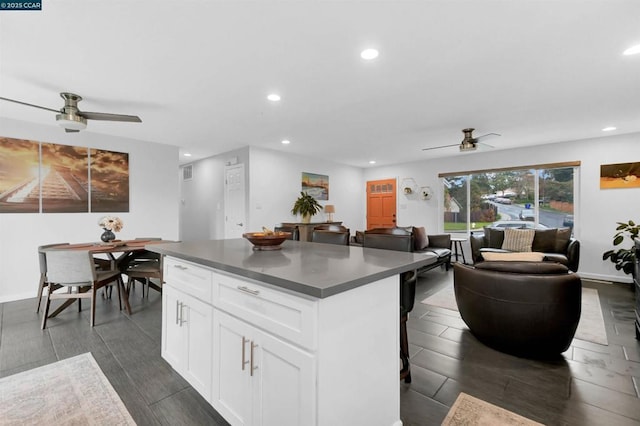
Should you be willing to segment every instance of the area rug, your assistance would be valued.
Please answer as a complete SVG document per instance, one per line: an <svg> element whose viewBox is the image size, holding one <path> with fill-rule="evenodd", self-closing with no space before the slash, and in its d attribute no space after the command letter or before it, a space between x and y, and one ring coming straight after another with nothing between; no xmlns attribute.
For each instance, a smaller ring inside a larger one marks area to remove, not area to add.
<svg viewBox="0 0 640 426"><path fill-rule="evenodd" d="M0 379L0 425L33 425L37 424L74 425L136 425L121 400L90 353L86 353L81 355Z"/></svg>
<svg viewBox="0 0 640 426"><path fill-rule="evenodd" d="M608 345L605 326L600 304L598 292L596 289L582 287L582 307L580 320L574 338L603 345ZM456 311L458 310L453 286L449 285L431 296L423 300L421 303L442 308Z"/></svg>
<svg viewBox="0 0 640 426"><path fill-rule="evenodd" d="M442 424L444 426L467 425L491 426L512 425L530 426L543 424L531 420L502 408L461 392L452 406Z"/></svg>

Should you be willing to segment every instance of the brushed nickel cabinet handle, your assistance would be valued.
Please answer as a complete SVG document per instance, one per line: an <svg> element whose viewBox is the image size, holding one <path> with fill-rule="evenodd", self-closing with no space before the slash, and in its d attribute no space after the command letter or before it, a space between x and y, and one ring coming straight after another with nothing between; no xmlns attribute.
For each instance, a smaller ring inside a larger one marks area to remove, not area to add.
<svg viewBox="0 0 640 426"><path fill-rule="evenodd" d="M256 348L259 346L258 345L253 343L253 341L251 342L250 355L250 376L253 376L253 371L259 367L255 366L254 365L254 348Z"/></svg>
<svg viewBox="0 0 640 426"><path fill-rule="evenodd" d="M177 268L181 270L187 270L188 268L184 266L180 265L174 265L174 268Z"/></svg>
<svg viewBox="0 0 640 426"><path fill-rule="evenodd" d="M181 326L188 321L186 320L184 320L184 310L185 304L181 302L180 305L180 326Z"/></svg>
<svg viewBox="0 0 640 426"><path fill-rule="evenodd" d="M242 291L256 296L260 294L260 291L251 289L246 286L237 286L238 289Z"/></svg>
<svg viewBox="0 0 640 426"><path fill-rule="evenodd" d="M176 300L176 316L175 314L176 321L176 325L179 325L179 317L180 307L179 309L180 302Z"/></svg>
<svg viewBox="0 0 640 426"><path fill-rule="evenodd" d="M243 335L242 340L242 363L241 368L243 372L245 369L245 365L249 363L250 362L244 359L246 358L245 351L246 343L250 342L248 341L250 340L246 339Z"/></svg>

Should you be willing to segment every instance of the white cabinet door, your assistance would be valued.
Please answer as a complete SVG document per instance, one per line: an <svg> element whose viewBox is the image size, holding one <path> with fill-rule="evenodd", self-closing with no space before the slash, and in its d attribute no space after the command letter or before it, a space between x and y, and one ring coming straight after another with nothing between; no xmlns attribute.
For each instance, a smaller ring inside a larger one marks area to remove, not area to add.
<svg viewBox="0 0 640 426"><path fill-rule="evenodd" d="M162 329L163 333L162 340L162 357L177 371L182 374L182 366L184 355L184 333L179 321L180 315L179 292L169 286L164 286L162 295L163 305Z"/></svg>
<svg viewBox="0 0 640 426"><path fill-rule="evenodd" d="M250 337L252 329L249 325L216 309L215 309L213 335L213 382L211 402L214 408L228 421L233 425L251 425L251 420L251 341Z"/></svg>
<svg viewBox="0 0 640 426"><path fill-rule="evenodd" d="M316 417L315 412L316 387L315 380L315 360L314 356L298 349L269 334L255 330L252 342L254 346L254 373L252 379L253 425L269 426L274 425L283 426L314 425Z"/></svg>
<svg viewBox="0 0 640 426"><path fill-rule="evenodd" d="M185 334L185 347L186 351L185 355L183 375L186 380L208 401L211 394L212 366L211 360L212 354L212 346L213 308L210 306L190 296L182 295L182 314L181 319L183 330Z"/></svg>
<svg viewBox="0 0 640 426"><path fill-rule="evenodd" d="M204 398L209 399L211 394L211 370L212 344L211 339L213 323L212 324L213 311L212 307L167 285L163 289L163 326L162 355L165 360L193 386Z"/></svg>

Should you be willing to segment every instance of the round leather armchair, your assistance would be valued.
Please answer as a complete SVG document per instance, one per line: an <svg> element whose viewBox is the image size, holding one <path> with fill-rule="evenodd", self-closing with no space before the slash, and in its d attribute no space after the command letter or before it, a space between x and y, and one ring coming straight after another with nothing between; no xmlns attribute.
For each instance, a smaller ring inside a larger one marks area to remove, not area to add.
<svg viewBox="0 0 640 426"><path fill-rule="evenodd" d="M554 356L564 352L570 345L575 333L581 314L581 280L579 276L569 272L566 266L557 263L545 262L503 262L482 262L474 267L457 263L454 266L454 285L457 304L462 318L476 337L485 344L498 350L520 356L533 358Z"/></svg>

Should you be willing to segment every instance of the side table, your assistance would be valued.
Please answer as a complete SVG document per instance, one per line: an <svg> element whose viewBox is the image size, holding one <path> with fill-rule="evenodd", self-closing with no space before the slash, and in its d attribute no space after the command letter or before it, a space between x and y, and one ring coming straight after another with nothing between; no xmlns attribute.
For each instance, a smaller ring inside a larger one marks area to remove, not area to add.
<svg viewBox="0 0 640 426"><path fill-rule="evenodd" d="M466 261L463 248L462 243L467 241L468 237L453 237L452 235L451 240L453 244L455 260L457 263L459 260L459 255L463 256L462 257L462 263L466 265Z"/></svg>

